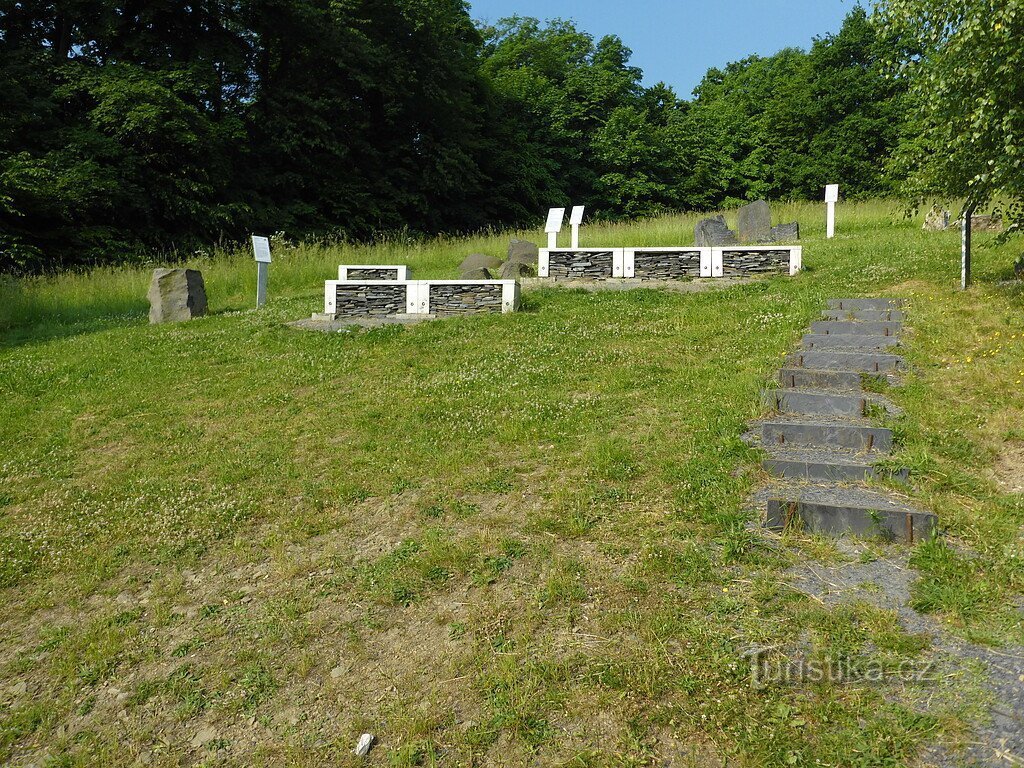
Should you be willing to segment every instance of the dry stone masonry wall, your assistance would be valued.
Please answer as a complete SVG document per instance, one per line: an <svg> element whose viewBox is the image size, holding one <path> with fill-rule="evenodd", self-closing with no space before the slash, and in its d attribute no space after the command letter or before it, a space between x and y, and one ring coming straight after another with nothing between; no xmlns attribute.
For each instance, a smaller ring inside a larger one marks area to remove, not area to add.
<svg viewBox="0 0 1024 768"><path fill-rule="evenodd" d="M774 273L790 273L790 253L789 249L753 250L724 249L722 256L723 274L729 276Z"/></svg>
<svg viewBox="0 0 1024 768"><path fill-rule="evenodd" d="M661 251L646 251L637 250L633 255L633 263L634 277L641 279L656 279L665 280L692 277L699 277L701 273L701 250Z"/></svg>
<svg viewBox="0 0 1024 768"><path fill-rule="evenodd" d="M596 280L609 278L613 277L613 249L580 251L560 250L550 252L548 264L548 277L556 279L573 279Z"/></svg>
<svg viewBox="0 0 1024 768"><path fill-rule="evenodd" d="M338 283L336 287L334 315L345 317L382 317L406 313L407 291L405 283L369 283L347 284Z"/></svg>
<svg viewBox="0 0 1024 768"><path fill-rule="evenodd" d="M389 280L398 280L398 270L393 268L349 268L347 272L347 279L354 281Z"/></svg>
<svg viewBox="0 0 1024 768"><path fill-rule="evenodd" d="M429 305L431 313L440 315L461 314L500 313L502 309L503 289L500 283L478 283L470 285L456 284L438 284L429 286Z"/></svg>

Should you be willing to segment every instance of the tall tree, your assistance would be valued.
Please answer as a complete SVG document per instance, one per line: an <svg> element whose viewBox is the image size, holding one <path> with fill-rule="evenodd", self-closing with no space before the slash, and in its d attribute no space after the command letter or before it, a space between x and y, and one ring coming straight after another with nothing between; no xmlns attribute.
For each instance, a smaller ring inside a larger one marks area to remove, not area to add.
<svg viewBox="0 0 1024 768"><path fill-rule="evenodd" d="M1002 194L1012 199L1010 215L1019 225L1024 217L1024 149L1020 140L1024 132L1024 78L1024 2L1020 0L961 0L955 4L938 0L885 0L876 4L877 19L882 29L906 43L893 49L890 61L893 75L910 83L911 138L902 147L897 157L896 174L907 176L906 192L916 201L933 195L965 199L965 209L983 206Z"/></svg>

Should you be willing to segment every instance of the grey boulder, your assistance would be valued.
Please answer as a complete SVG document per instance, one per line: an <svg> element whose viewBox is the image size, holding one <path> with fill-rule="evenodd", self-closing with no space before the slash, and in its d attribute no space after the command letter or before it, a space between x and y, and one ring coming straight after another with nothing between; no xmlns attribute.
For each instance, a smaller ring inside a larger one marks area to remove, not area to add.
<svg viewBox="0 0 1024 768"><path fill-rule="evenodd" d="M506 263L515 262L522 264L531 265L535 267L538 263L539 249L537 244L529 241L514 239L510 241L508 249L508 254Z"/></svg>
<svg viewBox="0 0 1024 768"><path fill-rule="evenodd" d="M929 211L926 215L922 229L926 231L942 231L948 229L950 225L950 212L936 204Z"/></svg>
<svg viewBox="0 0 1024 768"><path fill-rule="evenodd" d="M536 270L532 265L511 260L504 262L499 272L501 279L517 279L525 277L531 277L536 274Z"/></svg>
<svg viewBox="0 0 1024 768"><path fill-rule="evenodd" d="M465 273L480 269L490 270L499 268L502 263L500 259L486 254L476 253L466 257L459 266L460 273Z"/></svg>
<svg viewBox="0 0 1024 768"><path fill-rule="evenodd" d="M800 239L799 225L798 221L789 223L781 224L771 228L771 241L776 242L795 241Z"/></svg>
<svg viewBox="0 0 1024 768"><path fill-rule="evenodd" d="M741 243L764 243L770 241L772 236L771 217L770 207L766 201L760 200L743 206L738 211L738 236Z"/></svg>
<svg viewBox="0 0 1024 768"><path fill-rule="evenodd" d="M729 229L723 216L720 214L715 216L699 221L695 228L695 243L696 247L725 246L737 244L737 239L735 233Z"/></svg>
<svg viewBox="0 0 1024 768"><path fill-rule="evenodd" d="M205 315L208 307L204 282L201 272L197 270L161 268L154 270L148 292L150 307L149 319L151 323L180 322Z"/></svg>
<svg viewBox="0 0 1024 768"><path fill-rule="evenodd" d="M491 272L487 268L479 267L479 268L463 271L460 276L460 279L467 280L488 280L492 278Z"/></svg>

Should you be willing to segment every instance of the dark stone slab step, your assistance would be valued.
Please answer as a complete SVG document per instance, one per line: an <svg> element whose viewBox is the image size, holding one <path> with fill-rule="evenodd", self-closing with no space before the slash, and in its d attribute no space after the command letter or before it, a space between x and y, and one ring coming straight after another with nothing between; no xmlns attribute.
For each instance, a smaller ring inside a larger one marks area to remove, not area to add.
<svg viewBox="0 0 1024 768"><path fill-rule="evenodd" d="M872 375L850 370L822 370L793 367L786 367L779 370L779 381L782 388L821 388L837 390L846 390L861 391L863 387L863 377Z"/></svg>
<svg viewBox="0 0 1024 768"><path fill-rule="evenodd" d="M766 524L769 529L780 531L794 525L801 526L804 530L831 535L853 534L868 537L880 537L888 540L912 543L934 536L938 528L937 516L894 500L880 493L854 487L825 489L795 484L770 487L766 493Z"/></svg>
<svg viewBox="0 0 1024 768"><path fill-rule="evenodd" d="M810 327L811 333L828 335L841 334L894 336L898 335L902 329L901 323L895 322L871 321L842 321L825 320L812 322Z"/></svg>
<svg viewBox="0 0 1024 768"><path fill-rule="evenodd" d="M819 370L837 370L868 373L876 373L902 370L905 366L905 360L900 356L892 354L867 350L861 351L837 349L798 352L787 356L786 363L789 367Z"/></svg>
<svg viewBox="0 0 1024 768"><path fill-rule="evenodd" d="M900 309L903 304L903 300L894 298L863 298L857 299L846 298L842 299L829 299L827 302L827 308L837 310L879 310Z"/></svg>
<svg viewBox="0 0 1024 768"><path fill-rule="evenodd" d="M892 470L876 466L876 462L885 456L873 452L859 453L848 451L807 448L783 448L773 447L761 464L765 471L776 477L821 482L838 482L842 483L859 482L875 479L890 479L905 482L909 474L907 469Z"/></svg>
<svg viewBox="0 0 1024 768"><path fill-rule="evenodd" d="M851 310L827 309L822 312L823 319L837 321L870 321L893 322L901 322L905 319L903 311L895 310Z"/></svg>
<svg viewBox="0 0 1024 768"><path fill-rule="evenodd" d="M890 429L874 426L867 419L831 417L819 415L802 417L796 414L788 414L774 419L765 420L761 425L762 446L766 449L776 446L799 446L831 449L835 448L856 451L874 451L882 453L892 452L893 434Z"/></svg>
<svg viewBox="0 0 1024 768"><path fill-rule="evenodd" d="M885 349L898 345L899 341L898 337L873 335L837 334L805 334L802 339L803 348L807 350L839 348L854 349Z"/></svg>
<svg viewBox="0 0 1024 768"><path fill-rule="evenodd" d="M844 394L817 389L797 388L767 390L763 393L767 404L781 413L812 414L847 416L862 416L866 414L868 401L863 393L851 394Z"/></svg>

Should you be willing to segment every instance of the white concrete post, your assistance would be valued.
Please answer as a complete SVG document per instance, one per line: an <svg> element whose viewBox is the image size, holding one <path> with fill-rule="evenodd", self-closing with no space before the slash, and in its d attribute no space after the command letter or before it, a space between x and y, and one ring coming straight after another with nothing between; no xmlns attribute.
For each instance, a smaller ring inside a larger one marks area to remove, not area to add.
<svg viewBox="0 0 1024 768"><path fill-rule="evenodd" d="M545 231L548 237L548 249L557 249L557 236L561 230L565 213L565 208L550 208L545 227Z"/></svg>
<svg viewBox="0 0 1024 768"><path fill-rule="evenodd" d="M269 266L271 262L269 238L253 235L252 241L255 259L257 263L257 289L256 304L257 308L261 307L266 304L269 272Z"/></svg>
<svg viewBox="0 0 1024 768"><path fill-rule="evenodd" d="M584 213L585 206L574 206L570 214L571 236L571 247L575 249L579 248L579 232Z"/></svg>
<svg viewBox="0 0 1024 768"><path fill-rule="evenodd" d="M826 237L832 239L835 234L835 207L838 200L839 187L837 183L825 186L825 199L827 206Z"/></svg>

